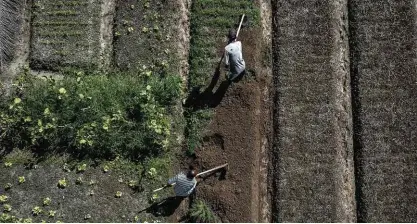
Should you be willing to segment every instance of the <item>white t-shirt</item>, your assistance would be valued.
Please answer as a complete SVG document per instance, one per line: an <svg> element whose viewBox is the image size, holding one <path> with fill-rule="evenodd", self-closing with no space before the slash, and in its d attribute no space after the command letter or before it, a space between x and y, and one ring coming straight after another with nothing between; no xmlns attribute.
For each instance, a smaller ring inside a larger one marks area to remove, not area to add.
<svg viewBox="0 0 417 224"><path fill-rule="evenodd" d="M230 76L233 78L238 75L242 73L245 69L245 61L243 60L242 51L242 45L240 41L236 41L229 44L225 47L225 61L226 65L230 65Z"/></svg>

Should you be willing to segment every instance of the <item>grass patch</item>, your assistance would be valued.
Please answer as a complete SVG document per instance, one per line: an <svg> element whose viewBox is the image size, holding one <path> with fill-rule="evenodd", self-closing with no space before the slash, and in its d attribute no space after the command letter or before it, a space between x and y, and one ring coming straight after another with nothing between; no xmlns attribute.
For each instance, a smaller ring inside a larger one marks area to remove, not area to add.
<svg viewBox="0 0 417 224"><path fill-rule="evenodd" d="M218 219L217 218L209 206L202 200L196 200L196 201L192 206L189 212L190 221L192 222L203 223L212 223L217 222Z"/></svg>

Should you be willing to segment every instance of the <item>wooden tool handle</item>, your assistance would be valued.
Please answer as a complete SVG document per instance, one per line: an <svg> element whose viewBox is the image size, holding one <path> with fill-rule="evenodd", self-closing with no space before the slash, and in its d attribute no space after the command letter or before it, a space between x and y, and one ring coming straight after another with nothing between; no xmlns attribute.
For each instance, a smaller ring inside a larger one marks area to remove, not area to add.
<svg viewBox="0 0 417 224"><path fill-rule="evenodd" d="M241 26L243 22L245 16L243 13L238 29L236 35L236 40L238 36L241 28Z"/></svg>
<svg viewBox="0 0 417 224"><path fill-rule="evenodd" d="M227 166L229 164L227 163L225 164L224 164L220 166L218 166L209 170L202 172L196 175L197 177L205 174L219 169Z"/></svg>

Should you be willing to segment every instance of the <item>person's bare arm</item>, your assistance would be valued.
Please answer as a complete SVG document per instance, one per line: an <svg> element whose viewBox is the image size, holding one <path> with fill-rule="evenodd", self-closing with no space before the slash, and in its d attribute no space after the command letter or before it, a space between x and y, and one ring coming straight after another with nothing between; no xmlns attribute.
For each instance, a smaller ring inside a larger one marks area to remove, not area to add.
<svg viewBox="0 0 417 224"><path fill-rule="evenodd" d="M227 51L225 49L225 56L224 54L225 60L225 66L228 67L229 65L229 56Z"/></svg>

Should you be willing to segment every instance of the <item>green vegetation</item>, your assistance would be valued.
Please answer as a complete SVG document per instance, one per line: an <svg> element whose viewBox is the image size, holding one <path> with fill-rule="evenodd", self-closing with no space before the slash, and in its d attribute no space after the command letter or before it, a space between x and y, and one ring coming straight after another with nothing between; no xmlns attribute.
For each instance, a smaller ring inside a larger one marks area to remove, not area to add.
<svg viewBox="0 0 417 224"><path fill-rule="evenodd" d="M71 152L75 155L105 158L111 158L117 155L130 156L137 159L152 155L157 155L167 150L170 143L172 121L169 111L181 94L181 82L180 77L166 74L155 74L149 70L145 70L138 76L116 74L104 75L86 75L82 72L67 73L62 80L56 80L52 78L39 79L25 73L17 80L13 94L6 99L0 107L4 110L0 114L0 124L4 128L0 137L1 145L32 149L37 152L57 152L62 151ZM81 165L77 169L80 173L86 169L86 165Z"/></svg>
<svg viewBox="0 0 417 224"><path fill-rule="evenodd" d="M76 170L79 174L79 172L83 172L86 171L87 167L87 164L84 163L84 164L77 166L77 170Z"/></svg>
<svg viewBox="0 0 417 224"><path fill-rule="evenodd" d="M4 187L4 188L6 191L11 189L13 186L11 183L7 183ZM0 200L1 202L1 198Z"/></svg>
<svg viewBox="0 0 417 224"><path fill-rule="evenodd" d="M119 198L124 194L122 192L118 191L115 193L115 197L118 198Z"/></svg>
<svg viewBox="0 0 417 224"><path fill-rule="evenodd" d="M6 212L10 212L12 210L12 206L8 204L4 204L3 207L3 211Z"/></svg>
<svg viewBox="0 0 417 224"><path fill-rule="evenodd" d="M4 203L8 201L9 199L10 198L6 195L0 195L0 203Z"/></svg>
<svg viewBox="0 0 417 224"><path fill-rule="evenodd" d="M40 215L43 211L39 206L35 206L32 210L32 214L35 216L36 216Z"/></svg>
<svg viewBox="0 0 417 224"><path fill-rule="evenodd" d="M55 217L56 211L52 210L49 210L48 215L49 218Z"/></svg>
<svg viewBox="0 0 417 224"><path fill-rule="evenodd" d="M47 197L43 199L43 206L49 206L51 203L51 199L48 197Z"/></svg>
<svg viewBox="0 0 417 224"><path fill-rule="evenodd" d="M189 212L190 221L193 222L212 223L216 222L218 220L217 219L210 207L202 200L197 200L192 206Z"/></svg>
<svg viewBox="0 0 417 224"><path fill-rule="evenodd" d="M187 126L185 132L186 137L187 135L187 155L193 155L195 149L201 146L201 143L203 136L202 132L207 126L211 118L212 114L212 110L208 109L203 109L205 110L200 110L196 111L188 110L185 114L187 118Z"/></svg>
<svg viewBox="0 0 417 224"><path fill-rule="evenodd" d="M26 181L25 177L23 176L19 176L18 179L18 183L21 184L25 183Z"/></svg>
<svg viewBox="0 0 417 224"><path fill-rule="evenodd" d="M67 186L67 182L65 178L60 180L59 179L57 186L62 189L66 188Z"/></svg>

